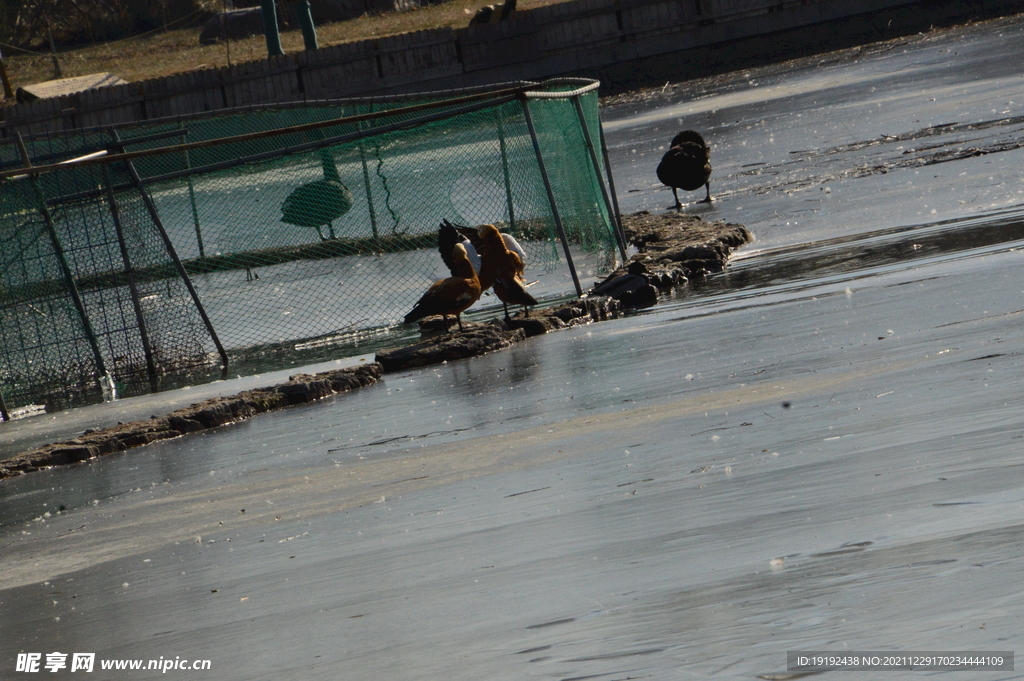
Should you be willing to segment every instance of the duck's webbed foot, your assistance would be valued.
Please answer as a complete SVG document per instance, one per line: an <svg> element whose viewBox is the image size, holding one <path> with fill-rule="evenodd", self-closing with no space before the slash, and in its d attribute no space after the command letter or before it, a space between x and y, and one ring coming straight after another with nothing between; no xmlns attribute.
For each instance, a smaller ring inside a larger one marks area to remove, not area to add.
<svg viewBox="0 0 1024 681"><path fill-rule="evenodd" d="M667 207L670 209L681 210L683 206L678 197L677 191L675 187L672 187L673 194L675 201L674 205Z"/></svg>

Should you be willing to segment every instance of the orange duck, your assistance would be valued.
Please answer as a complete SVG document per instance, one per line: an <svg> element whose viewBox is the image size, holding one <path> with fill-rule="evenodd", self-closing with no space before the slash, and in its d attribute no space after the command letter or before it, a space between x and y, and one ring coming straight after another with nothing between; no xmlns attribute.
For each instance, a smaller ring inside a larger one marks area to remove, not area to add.
<svg viewBox="0 0 1024 681"><path fill-rule="evenodd" d="M411 323L428 316L440 315L444 318L446 330L449 330L447 318L450 314L456 316L460 331L464 331L461 321L460 314L478 300L481 294L481 287L479 279L468 257L466 249L461 243L456 243L452 251L452 268L453 276L436 281L424 294L404 319L404 323Z"/></svg>
<svg viewBox="0 0 1024 681"><path fill-rule="evenodd" d="M510 235L500 233L494 225L486 224L478 228L481 264L479 277L482 291L492 286L498 298L502 301L506 319L510 318L507 303L523 305L526 317L528 314L528 306L538 303L526 290L523 276L525 267L522 249Z"/></svg>

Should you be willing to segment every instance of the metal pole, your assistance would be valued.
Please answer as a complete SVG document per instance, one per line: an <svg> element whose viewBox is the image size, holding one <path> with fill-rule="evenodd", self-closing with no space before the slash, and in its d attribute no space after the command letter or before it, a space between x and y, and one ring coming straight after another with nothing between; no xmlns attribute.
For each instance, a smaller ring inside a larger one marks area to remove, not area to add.
<svg viewBox="0 0 1024 681"><path fill-rule="evenodd" d="M553 191L543 158L529 106L529 100L525 97L521 97L521 102L539 166L542 178L548 197L557 231L560 238L570 271L578 296L582 297L583 293L575 267L566 236L557 207Z"/></svg>
<svg viewBox="0 0 1024 681"><path fill-rule="evenodd" d="M59 61L56 55L56 51L51 29L50 25L48 20L47 27L47 31L50 48L50 54L54 69L54 78L59 79L63 78L63 76Z"/></svg>
<svg viewBox="0 0 1024 681"><path fill-rule="evenodd" d="M403 119L404 116L426 110L439 108L436 103L419 104L392 110L302 124L286 128L265 130L223 138L211 139L165 147L161 147L114 155L109 158L82 159L78 163L84 166L101 162L105 163L171 153L180 151L218 146L305 132L311 130L385 118L400 118L397 122L325 139L326 146L336 146L357 139L418 126L426 123L458 116L501 105L517 98L512 88L495 93L495 98L482 101L484 97L473 95L443 101L448 104L475 102L463 107L449 109L433 114ZM270 158L276 158L315 149L325 145L318 142L312 142L277 149L273 151L233 159L227 162L213 163L199 168L200 173L232 167ZM62 161L33 167L33 171L39 174L56 170L66 170L67 164ZM24 175L23 169L0 170L0 179ZM159 176L161 181L189 174L189 171L177 171ZM135 140L127 140L124 144L132 144Z"/></svg>
<svg viewBox="0 0 1024 681"><path fill-rule="evenodd" d="M228 357L204 308L187 272L180 260L157 212L156 207L144 185L132 161L126 160L126 164L131 178L143 201L173 263L176 270L183 281L222 359L222 376L226 376L228 368ZM109 130L115 142L113 146L123 152L124 147L116 130Z"/></svg>
<svg viewBox="0 0 1024 681"><path fill-rule="evenodd" d="M0 53L0 81L3 87L4 95L6 99L12 99L15 97L15 93L12 87L3 58L2 53Z"/></svg>
<svg viewBox="0 0 1024 681"><path fill-rule="evenodd" d="M620 253L625 261L626 254L624 241L618 231L615 217L615 213L602 177L601 168L593 143L582 105L578 96L573 96L573 100L582 129L597 181L600 187L602 196L611 221Z"/></svg>
<svg viewBox="0 0 1024 681"><path fill-rule="evenodd" d="M365 155L365 150L360 140L358 147L363 171L369 214L373 237L378 239L378 227L372 193L370 177L368 166ZM357 130L362 132L362 121L357 121Z"/></svg>
<svg viewBox="0 0 1024 681"><path fill-rule="evenodd" d="M294 5L294 10L299 22L304 42L304 46L305 50L314 50L318 49L318 44L315 26L310 9L309 0L298 0Z"/></svg>
<svg viewBox="0 0 1024 681"><path fill-rule="evenodd" d="M103 377L107 377L108 373L100 349L98 338L93 329L61 244L36 175L32 173L30 180L35 193L38 204L37 208L43 217L57 259L73 302L82 323L85 335L93 353L97 369L100 375L100 383L103 387ZM30 156L19 131L15 133L16 142L26 168L32 168Z"/></svg>
<svg viewBox="0 0 1024 681"><path fill-rule="evenodd" d="M277 19L276 4L275 0L261 0L262 19L268 54L269 57L278 56L283 56L284 52L281 45L280 37Z"/></svg>
<svg viewBox="0 0 1024 681"><path fill-rule="evenodd" d="M197 243L200 256L205 258L205 250L203 241L195 196L193 180L190 174L186 178L189 194L191 210L197 239ZM188 150L184 150L184 159L186 169L190 169L190 162ZM183 122L178 125L184 130Z"/></svg>
<svg viewBox="0 0 1024 681"><path fill-rule="evenodd" d="M228 18L227 14L228 10L228 0L222 0L222 4L223 10L221 16L221 23L226 49L226 56L227 66L231 68L230 38L230 34L228 28Z"/></svg>
<svg viewBox="0 0 1024 681"><path fill-rule="evenodd" d="M623 243L627 241L623 225L611 168L603 125L599 116L599 137L602 149L602 153L610 190L610 194L614 209L620 237Z"/></svg>
<svg viewBox="0 0 1024 681"><path fill-rule="evenodd" d="M118 207L113 189L109 166L103 166L104 178L107 190L107 196L122 258L125 268L126 277L143 347L150 386L152 392L158 392L157 370L148 336L147 329L128 249L125 239Z"/></svg>
<svg viewBox="0 0 1024 681"><path fill-rule="evenodd" d="M510 177L508 164L507 151L500 108L495 110L496 115L501 156L509 220L511 229L515 230L515 219L512 193L510 183Z"/></svg>
<svg viewBox="0 0 1024 681"><path fill-rule="evenodd" d="M513 95L494 102L479 103L456 110L448 111L377 127L326 139L321 142L309 142L249 156L233 158L186 170L179 170L147 178L150 183L163 183L191 175L199 175L264 160L280 158L287 155L302 153L324 146L338 146L367 137L419 125L497 106L515 100ZM154 150L166 154L209 146L208 141L151 150L106 156L105 162L115 162L150 156ZM65 195L48 202L55 205L60 202L79 201L102 196L104 192L98 188ZM67 166L62 164L52 164L45 166L35 166L35 172L51 172L59 169L65 170ZM268 137L265 133L248 134L227 139L243 141ZM22 169L0 171L0 180L25 174ZM363 119L358 116L335 120L336 125L353 123ZM315 129L307 125L293 127L289 129L298 132ZM133 184L129 182L115 186L115 190L134 188ZM83 165L94 164L94 160L86 159L79 162ZM133 139L125 143L134 143Z"/></svg>

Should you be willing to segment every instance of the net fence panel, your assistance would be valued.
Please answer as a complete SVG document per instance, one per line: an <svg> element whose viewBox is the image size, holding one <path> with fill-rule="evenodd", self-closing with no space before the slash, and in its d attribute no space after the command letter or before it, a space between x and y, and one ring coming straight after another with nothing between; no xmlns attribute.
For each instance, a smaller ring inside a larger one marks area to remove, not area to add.
<svg viewBox="0 0 1024 681"><path fill-rule="evenodd" d="M574 96L592 125L598 125L596 83L575 80L468 98L364 100L226 112L25 140L35 166L106 152L104 159L48 169L34 180L44 197L104 363L122 395L169 388L216 372L222 347L234 373L251 373L336 356L338 347L391 332L432 282L447 275L436 249L438 224L443 220L468 226L490 223L513 235L527 251L527 277L542 278L567 266L524 110L529 105L561 219L573 252L593 253L606 269L614 264L616 246L612 218L603 198L601 169L593 167ZM96 362L80 317L67 293L28 180L3 179L0 229L19 246L5 251L2 392L18 404L58 389L31 389L28 366L42 367L67 396L46 401L48 408L98 399ZM0 148L0 171L24 166L9 146ZM558 93L557 98L526 99L531 92ZM474 309L500 304L486 295ZM45 318L32 311L44 303L52 309Z"/></svg>
<svg viewBox="0 0 1024 681"><path fill-rule="evenodd" d="M596 168L587 145L582 122L579 117L575 102L568 98L545 98L530 99L529 106L533 117L541 150L553 188L558 211L569 241L584 251L602 253L607 259L606 267L613 267L615 237L611 213L603 197L601 184L604 180L599 163ZM588 107L595 115L597 110L597 94L593 92L580 98L585 122ZM598 128L591 121L590 130L596 132ZM599 144L598 140L592 138L592 144Z"/></svg>
<svg viewBox="0 0 1024 681"><path fill-rule="evenodd" d="M0 223L0 328L4 342L0 351L0 388L10 409L35 403L51 409L61 409L75 403L94 401L100 397L99 379L100 373L80 314L70 294L47 226L38 208L35 192L27 181L8 182L0 200L0 210L4 218Z"/></svg>

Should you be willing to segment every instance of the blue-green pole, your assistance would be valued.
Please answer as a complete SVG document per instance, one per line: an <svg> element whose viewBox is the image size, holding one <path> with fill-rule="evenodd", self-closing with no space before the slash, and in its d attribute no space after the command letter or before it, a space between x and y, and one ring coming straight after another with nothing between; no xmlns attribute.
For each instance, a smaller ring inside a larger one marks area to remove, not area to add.
<svg viewBox="0 0 1024 681"><path fill-rule="evenodd" d="M264 30L267 46L268 56L283 56L284 52L280 41L275 0L261 0L262 15Z"/></svg>
<svg viewBox="0 0 1024 681"><path fill-rule="evenodd" d="M318 49L318 44L315 27L310 9L309 0L298 0L294 5L294 9L300 26L303 37L305 50L314 50Z"/></svg>

